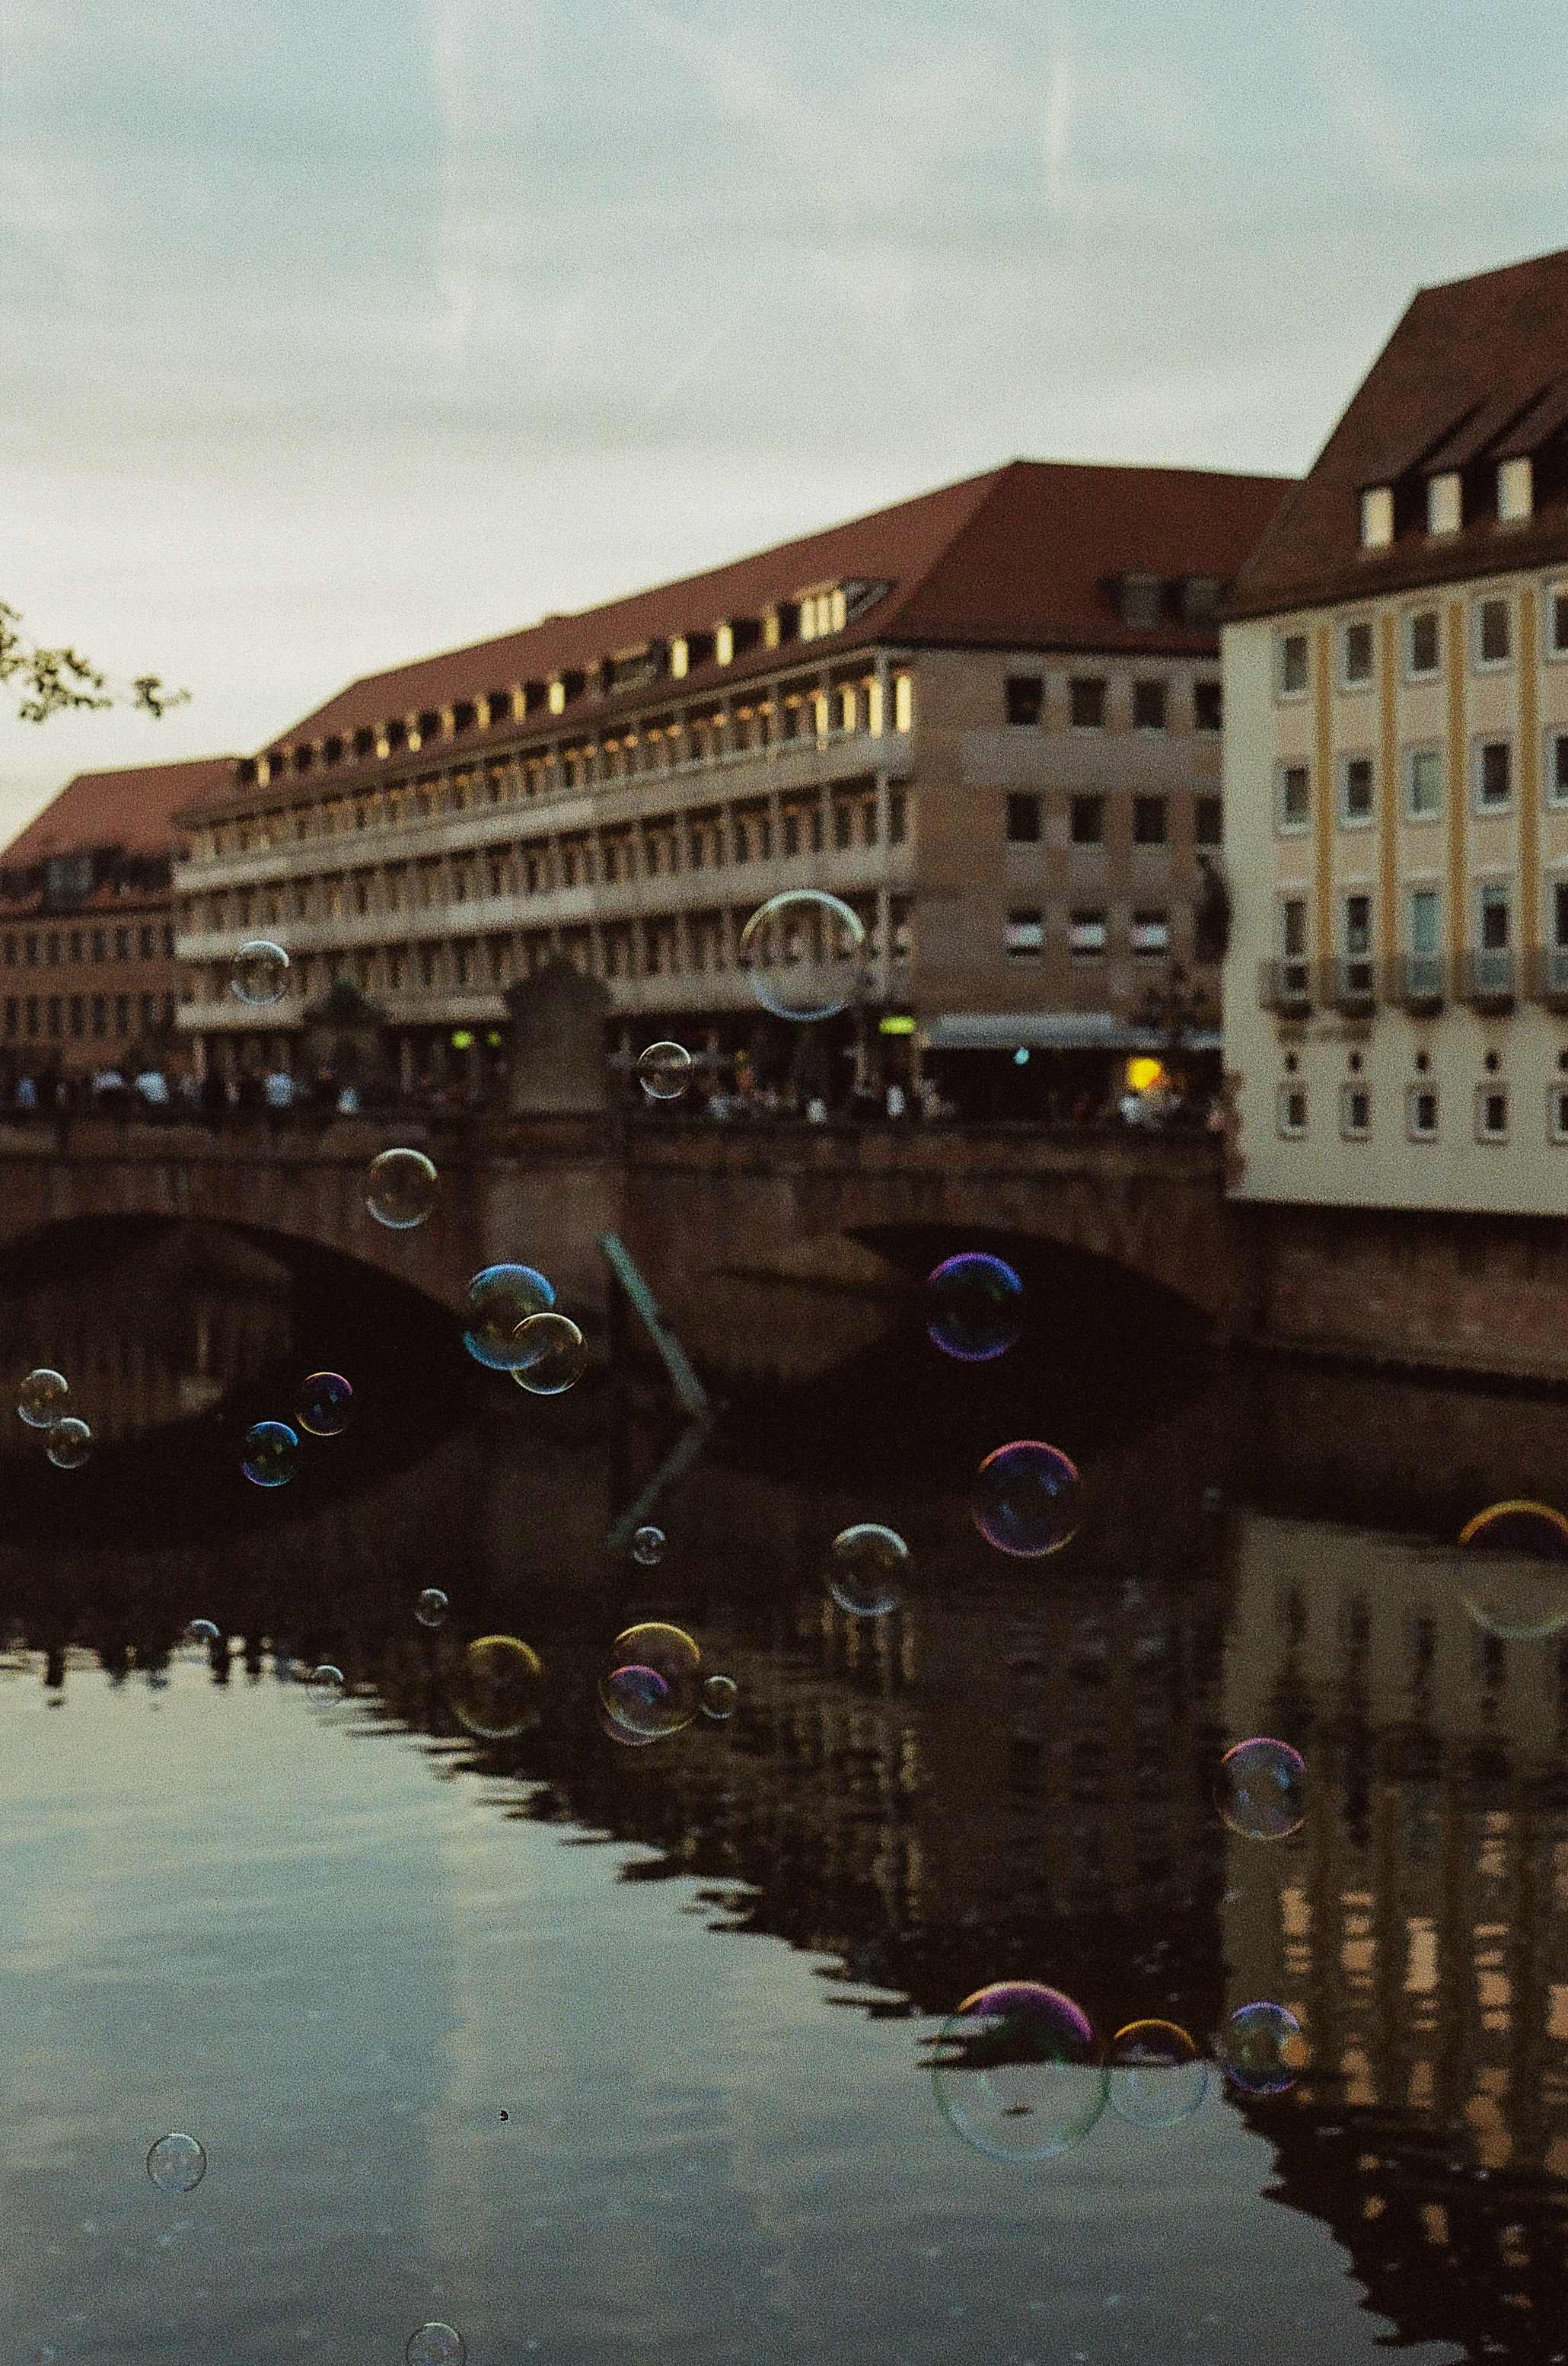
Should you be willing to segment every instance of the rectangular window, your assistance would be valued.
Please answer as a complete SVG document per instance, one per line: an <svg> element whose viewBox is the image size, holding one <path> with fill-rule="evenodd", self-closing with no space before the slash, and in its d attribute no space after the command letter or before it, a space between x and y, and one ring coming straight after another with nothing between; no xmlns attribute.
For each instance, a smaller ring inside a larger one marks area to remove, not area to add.
<svg viewBox="0 0 1568 2366"><path fill-rule="evenodd" d="M1042 834L1042 800L1039 795L1029 794L1010 794L1006 805L1006 828L1008 843L1019 844L1038 842Z"/></svg>
<svg viewBox="0 0 1568 2366"><path fill-rule="evenodd" d="M56 995L47 997L46 1009L46 1031L49 1037L59 1038L62 1029L62 998Z"/></svg>
<svg viewBox="0 0 1568 2366"><path fill-rule="evenodd" d="M92 997L91 1015L92 1034L96 1037L104 1037L107 1028L107 998L99 993Z"/></svg>
<svg viewBox="0 0 1568 2366"><path fill-rule="evenodd" d="M1346 897L1344 906L1345 953L1348 963L1365 963L1371 955L1371 898L1366 894L1352 894Z"/></svg>
<svg viewBox="0 0 1568 2366"><path fill-rule="evenodd" d="M1553 948L1558 951L1568 951L1568 883L1558 881L1552 885Z"/></svg>
<svg viewBox="0 0 1568 2366"><path fill-rule="evenodd" d="M894 728L897 733L907 734L911 731L913 719L913 687L912 677L905 672L894 677Z"/></svg>
<svg viewBox="0 0 1568 2366"><path fill-rule="evenodd" d="M84 997L79 995L73 995L69 997L68 1015L69 1031L73 1037L80 1038L84 1034L85 1021L85 1011Z"/></svg>
<svg viewBox="0 0 1568 2366"><path fill-rule="evenodd" d="M1279 695L1287 697L1304 694L1307 689L1308 669L1308 641L1304 633L1280 635L1278 644L1278 679Z"/></svg>
<svg viewBox="0 0 1568 2366"><path fill-rule="evenodd" d="M1438 1136L1438 1100L1436 1089L1428 1086L1421 1085L1409 1087L1406 1096L1406 1136L1413 1141L1432 1141Z"/></svg>
<svg viewBox="0 0 1568 2366"><path fill-rule="evenodd" d="M906 843L908 828L906 791L891 790L888 800L888 835L890 843L897 845Z"/></svg>
<svg viewBox="0 0 1568 2366"><path fill-rule="evenodd" d="M1373 670L1373 648L1372 626L1371 619L1359 619L1346 625L1342 637L1342 682L1346 687L1364 687L1371 682Z"/></svg>
<svg viewBox="0 0 1568 2366"><path fill-rule="evenodd" d="M834 839L836 851L847 851L852 845L852 808L847 802L838 802L834 809Z"/></svg>
<svg viewBox="0 0 1568 2366"><path fill-rule="evenodd" d="M1169 952L1169 916L1166 911L1140 910L1134 913L1131 933L1132 950L1135 955L1162 956Z"/></svg>
<svg viewBox="0 0 1568 2366"><path fill-rule="evenodd" d="M1480 911L1482 949L1485 952L1506 952L1510 941L1508 891L1505 887L1488 886L1482 889Z"/></svg>
<svg viewBox="0 0 1568 2366"><path fill-rule="evenodd" d="M1367 1087L1360 1085L1344 1085L1340 1093L1340 1131L1342 1138L1350 1141L1369 1139L1371 1132L1371 1095Z"/></svg>
<svg viewBox="0 0 1568 2366"><path fill-rule="evenodd" d="M1503 460L1498 465L1496 474L1496 513L1500 523L1513 523L1529 520L1533 511L1533 474L1531 459L1526 455Z"/></svg>
<svg viewBox="0 0 1568 2366"><path fill-rule="evenodd" d="M1038 909L1010 910L1007 918L1005 940L1008 955L1014 958L1033 958L1040 956L1043 946L1043 927L1042 912Z"/></svg>
<svg viewBox="0 0 1568 2366"><path fill-rule="evenodd" d="M1277 1105L1277 1120L1280 1135L1288 1139L1303 1137L1307 1131L1307 1098L1304 1088L1296 1085L1280 1087Z"/></svg>
<svg viewBox="0 0 1568 2366"><path fill-rule="evenodd" d="M1506 739L1482 741L1478 746L1476 787L1478 806L1483 810L1495 810L1508 806L1512 788L1511 743Z"/></svg>
<svg viewBox="0 0 1568 2366"><path fill-rule="evenodd" d="M1164 846L1167 842L1167 801L1163 796L1135 796L1134 806L1134 840L1135 844L1145 846Z"/></svg>
<svg viewBox="0 0 1568 2366"><path fill-rule="evenodd" d="M1554 803L1568 803L1568 732L1556 731L1549 735L1546 769L1547 792L1549 799Z"/></svg>
<svg viewBox="0 0 1568 2366"><path fill-rule="evenodd" d="M1072 679L1069 689L1071 723L1077 728L1103 728L1106 703L1106 681L1101 677L1088 678L1077 677Z"/></svg>
<svg viewBox="0 0 1568 2366"><path fill-rule="evenodd" d="M1103 794L1074 794L1070 804L1070 838L1073 845L1100 846L1104 844L1106 803Z"/></svg>
<svg viewBox="0 0 1568 2366"><path fill-rule="evenodd" d="M1444 472L1427 479L1427 533L1433 535L1458 533L1462 525L1462 481L1459 472Z"/></svg>
<svg viewBox="0 0 1568 2366"><path fill-rule="evenodd" d="M1167 721L1167 684L1161 680L1139 680L1134 683L1134 723L1136 729L1164 731Z"/></svg>
<svg viewBox="0 0 1568 2366"><path fill-rule="evenodd" d="M1438 891L1431 889L1418 889L1411 893L1408 907L1408 937L1410 952L1416 956L1432 956L1438 952L1439 904Z"/></svg>
<svg viewBox="0 0 1568 2366"><path fill-rule="evenodd" d="M1193 688L1193 714L1194 728L1199 731L1218 732L1223 728L1223 685L1217 679L1195 682Z"/></svg>
<svg viewBox="0 0 1568 2366"><path fill-rule="evenodd" d="M1218 794L1200 794L1194 800L1194 835L1198 848L1220 848L1223 844L1223 800Z"/></svg>
<svg viewBox="0 0 1568 2366"><path fill-rule="evenodd" d="M115 997L115 1032L123 1038L130 1032L130 998L129 995L119 995Z"/></svg>
<svg viewBox="0 0 1568 2366"><path fill-rule="evenodd" d="M1506 1142L1508 1132L1508 1096L1506 1088L1494 1083L1477 1087L1475 1098L1475 1132L1478 1142Z"/></svg>
<svg viewBox="0 0 1568 2366"><path fill-rule="evenodd" d="M1441 750L1435 746L1409 750L1406 760L1406 812L1411 818L1427 818L1438 815L1441 810L1442 762Z"/></svg>
<svg viewBox="0 0 1568 2366"><path fill-rule="evenodd" d="M1546 617L1548 632L1548 654L1552 657L1568 656L1568 586L1557 585L1551 588L1546 603Z"/></svg>
<svg viewBox="0 0 1568 2366"><path fill-rule="evenodd" d="M1308 767L1303 764L1286 764L1280 769L1278 789L1278 807L1280 828L1287 830L1306 828L1310 823L1310 779Z"/></svg>
<svg viewBox="0 0 1568 2366"><path fill-rule="evenodd" d="M1107 914L1102 910L1075 910L1069 918L1069 952L1074 958L1101 957L1107 950L1108 937Z"/></svg>
<svg viewBox="0 0 1568 2366"><path fill-rule="evenodd" d="M19 1017L19 1005L17 997L8 997L5 1002L5 1031L7 1038L14 1038L17 1034Z"/></svg>
<svg viewBox="0 0 1568 2366"><path fill-rule="evenodd" d="M1476 612L1476 653L1478 665L1497 666L1507 663L1511 649L1510 603L1505 598L1488 598L1478 603Z"/></svg>
<svg viewBox="0 0 1568 2366"><path fill-rule="evenodd" d="M1040 676L1009 676L1006 684L1006 711L1009 725L1018 727L1037 726L1041 721L1043 700L1043 682Z"/></svg>
<svg viewBox="0 0 1568 2366"><path fill-rule="evenodd" d="M1394 511L1393 488L1387 484L1363 489L1360 497L1360 542L1363 548L1379 548L1388 546L1394 539Z"/></svg>
<svg viewBox="0 0 1568 2366"><path fill-rule="evenodd" d="M1307 952L1307 904L1304 898L1290 897L1280 904L1280 941L1283 957L1288 964L1304 962Z"/></svg>
<svg viewBox="0 0 1568 2366"><path fill-rule="evenodd" d="M1439 645L1438 614L1437 609L1424 609L1411 613L1406 618L1406 669L1412 679L1434 676L1439 670Z"/></svg>
<svg viewBox="0 0 1568 2366"><path fill-rule="evenodd" d="M1373 768L1371 759L1366 755L1342 759L1341 776L1341 813L1343 820L1349 825L1370 822L1373 812Z"/></svg>
<svg viewBox="0 0 1568 2366"><path fill-rule="evenodd" d="M1568 1086L1555 1086L1549 1091L1548 1101L1549 1132L1552 1142L1560 1144L1568 1143Z"/></svg>

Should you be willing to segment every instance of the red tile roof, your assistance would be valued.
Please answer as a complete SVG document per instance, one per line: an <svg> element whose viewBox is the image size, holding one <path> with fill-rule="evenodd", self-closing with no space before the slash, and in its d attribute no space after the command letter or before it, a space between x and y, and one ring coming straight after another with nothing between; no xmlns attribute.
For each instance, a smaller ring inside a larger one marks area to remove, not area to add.
<svg viewBox="0 0 1568 2366"><path fill-rule="evenodd" d="M1242 569L1225 608L1231 617L1266 614L1568 558L1568 457L1561 440L1568 415L1568 249L1485 274L1421 290L1414 299L1312 468ZM1537 456L1537 515L1527 524L1499 526L1492 515L1478 514L1457 534L1429 539L1425 530L1425 477L1444 468L1476 469L1466 488L1466 516L1490 502L1490 474L1498 459L1528 452ZM1363 489L1384 482L1395 488L1398 535L1381 551L1359 548L1359 497Z"/></svg>
<svg viewBox="0 0 1568 2366"><path fill-rule="evenodd" d="M23 870L55 856L114 846L128 854L161 854L172 851L171 817L177 809L210 793L231 778L233 758L222 756L77 774L0 854L0 866L9 871Z"/></svg>
<svg viewBox="0 0 1568 2366"><path fill-rule="evenodd" d="M1171 622L1147 632L1122 625L1112 581L1121 572L1232 579L1293 480L1188 469L1018 462L691 578L356 681L269 744L277 752L570 673L586 673L606 657L761 614L817 585L886 583L889 590L838 634L772 650L758 644L722 667L711 657L681 680L570 703L562 718L530 713L526 727L507 720L501 728L512 738L546 729L599 728L656 697L689 697L789 665L829 660L872 644L1213 651L1217 634ZM307 777L319 788L332 775L315 770Z"/></svg>

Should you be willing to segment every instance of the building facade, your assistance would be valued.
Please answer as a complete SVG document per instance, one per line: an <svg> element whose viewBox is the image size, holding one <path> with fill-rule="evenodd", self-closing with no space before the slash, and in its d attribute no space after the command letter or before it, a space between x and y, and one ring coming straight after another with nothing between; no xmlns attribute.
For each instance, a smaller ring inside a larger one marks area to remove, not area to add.
<svg viewBox="0 0 1568 2366"><path fill-rule="evenodd" d="M77 775L0 856L0 1063L13 1083L24 1074L78 1077L174 1038L179 990L170 888L173 810L228 781L233 760L224 757Z"/></svg>
<svg viewBox="0 0 1568 2366"><path fill-rule="evenodd" d="M1237 1087L1237 1192L1259 1199L1556 1213L1568 1198L1568 252L1418 294L1300 490L1237 579L1224 625L1225 783L1236 919L1225 978L1226 1054Z"/></svg>
<svg viewBox="0 0 1568 2366"><path fill-rule="evenodd" d="M502 1042L505 987L555 955L606 981L623 1049L668 1032L725 1054L752 1041L760 1015L738 954L746 919L765 899L793 887L829 890L862 918L869 952L853 1051L881 1045L1007 1065L1019 1051L1125 1048L1148 994L1197 958L1193 909L1221 839L1217 599L1287 490L1282 480L1189 471L1018 464L697 578L355 683L187 808L175 882L186 1028L204 1062L295 1058L304 1004L345 976L388 1013L406 1082ZM283 943L292 963L286 996L259 1010L229 991L237 949L258 935Z"/></svg>

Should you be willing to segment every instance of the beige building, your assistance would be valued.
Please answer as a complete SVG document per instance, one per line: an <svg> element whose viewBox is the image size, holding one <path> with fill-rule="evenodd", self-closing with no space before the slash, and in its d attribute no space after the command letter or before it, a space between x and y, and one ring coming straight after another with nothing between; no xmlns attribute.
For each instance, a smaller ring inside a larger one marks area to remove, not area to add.
<svg viewBox="0 0 1568 2366"><path fill-rule="evenodd" d="M1568 1201L1568 252L1418 294L1306 479L1242 572L1227 604L1224 646L1227 819L1236 918L1225 977L1226 1057L1238 1083L1239 1195L1258 1199L1558 1213Z"/></svg>
<svg viewBox="0 0 1568 2366"><path fill-rule="evenodd" d="M624 1049L667 1033L725 1053L755 1041L760 1013L737 956L745 920L765 898L796 886L830 890L861 917L870 949L862 1006L822 1038L830 1057L857 1051L861 1068L928 1054L1003 1108L1043 1086L1048 1057L1024 1079L1019 1053L1109 1060L1137 1040L1132 1020L1173 971L1214 953L1195 941L1194 907L1221 840L1217 600L1286 490L1283 481L1193 471L1017 464L694 579L355 683L235 771L225 789L189 809L175 884L186 1028L204 1059L295 1057L304 1003L346 976L388 1012L406 1079L503 1048L506 986L559 954L607 982ZM290 953L289 992L259 1010L229 991L235 951L260 935Z"/></svg>

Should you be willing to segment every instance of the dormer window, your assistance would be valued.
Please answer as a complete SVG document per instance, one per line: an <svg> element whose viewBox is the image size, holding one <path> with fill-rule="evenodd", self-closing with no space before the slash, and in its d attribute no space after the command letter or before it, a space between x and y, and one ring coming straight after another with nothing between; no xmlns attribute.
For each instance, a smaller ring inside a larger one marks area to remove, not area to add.
<svg viewBox="0 0 1568 2366"><path fill-rule="evenodd" d="M805 642L843 631L847 621L847 595L843 585L813 587L802 592L799 603L799 637Z"/></svg>
<svg viewBox="0 0 1568 2366"><path fill-rule="evenodd" d="M1221 591L1221 579L1208 576L1191 576L1183 581L1181 589L1181 622L1189 627L1209 627L1217 623Z"/></svg>
<svg viewBox="0 0 1568 2366"><path fill-rule="evenodd" d="M726 621L717 625L715 636L715 656L717 663L727 665L732 662L735 652L735 643L733 626Z"/></svg>
<svg viewBox="0 0 1568 2366"><path fill-rule="evenodd" d="M1533 510L1532 462L1529 456L1506 459L1498 464L1496 480L1496 513L1499 523L1524 522L1531 516Z"/></svg>
<svg viewBox="0 0 1568 2366"><path fill-rule="evenodd" d="M1122 623L1128 628L1148 630L1157 627L1161 620L1163 580L1155 574L1129 573L1122 577L1119 588L1119 611Z"/></svg>
<svg viewBox="0 0 1568 2366"><path fill-rule="evenodd" d="M557 677L549 682L547 701L548 710L552 715L563 715L567 702L567 687L564 678Z"/></svg>
<svg viewBox="0 0 1568 2366"><path fill-rule="evenodd" d="M1360 546L1365 549L1382 548L1392 544L1394 538L1394 512L1393 488L1387 485L1379 485L1364 489L1360 496Z"/></svg>
<svg viewBox="0 0 1568 2366"><path fill-rule="evenodd" d="M1432 477L1427 482L1427 532L1433 535L1458 533L1462 525L1461 477L1458 471L1449 471Z"/></svg>

